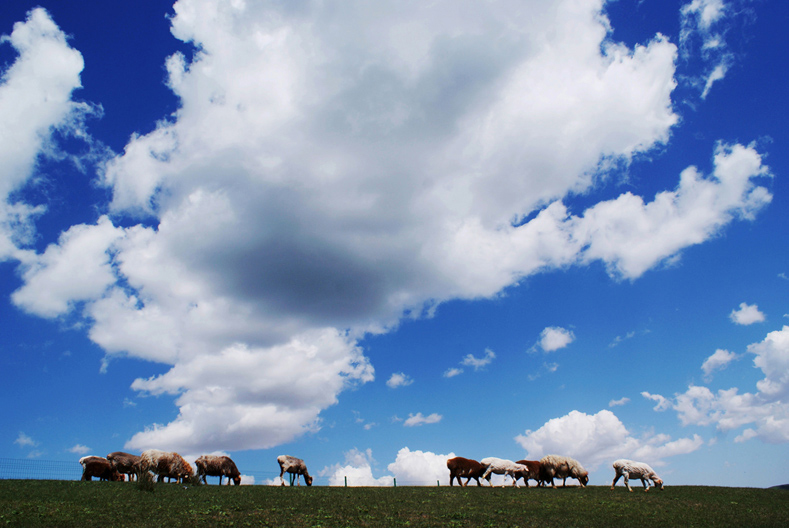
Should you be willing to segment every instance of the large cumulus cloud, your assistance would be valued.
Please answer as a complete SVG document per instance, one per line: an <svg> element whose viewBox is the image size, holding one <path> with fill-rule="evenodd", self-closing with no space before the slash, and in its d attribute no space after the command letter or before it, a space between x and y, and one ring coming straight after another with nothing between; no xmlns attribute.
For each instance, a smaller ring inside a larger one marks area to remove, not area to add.
<svg viewBox="0 0 789 528"><path fill-rule="evenodd" d="M687 246L705 241L734 219L749 219L771 200L755 179L768 173L754 147L722 144L715 150L712 174L688 167L676 187L648 200L630 193L574 213L562 200L606 181L606 171L666 142L679 119L672 105L677 47L661 35L632 49L612 41L602 0L507 2L224 2L216 0L181 0L174 5L173 36L197 47L192 60L178 54L167 59L168 83L182 105L148 134L133 137L102 173L101 181L112 193L108 216L94 225L75 226L41 255L26 254L22 286L13 299L24 310L51 318L80 306L90 325L89 336L111 356L126 355L172 365L168 373L132 385L143 393L177 393L178 418L136 434L129 446L211 450L268 447L319 427L319 415L347 386L372 380L373 369L356 344L365 333L391 330L404 315L418 316L447 299L488 297L538 271L602 260L615 277L634 279ZM90 250L82 255L94 279L82 288L45 288L71 269L62 262L78 244Z"/></svg>

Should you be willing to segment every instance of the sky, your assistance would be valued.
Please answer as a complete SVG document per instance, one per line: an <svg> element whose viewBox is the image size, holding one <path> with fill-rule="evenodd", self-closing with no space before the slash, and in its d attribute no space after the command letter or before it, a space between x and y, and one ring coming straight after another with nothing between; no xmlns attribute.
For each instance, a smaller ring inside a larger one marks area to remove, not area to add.
<svg viewBox="0 0 789 528"><path fill-rule="evenodd" d="M76 462L83 455L154 448L177 451L191 461L203 453L232 455L249 484L278 484L278 454L303 457L318 485L447 485L447 457L531 459L554 453L574 457L589 470L591 485L608 485L618 457L648 462L668 485L770 486L785 484L789 466L789 217L786 38L789 4L778 0L347 1L157 0L134 2L16 0L0 10L0 371L0 444L9 458Z"/></svg>

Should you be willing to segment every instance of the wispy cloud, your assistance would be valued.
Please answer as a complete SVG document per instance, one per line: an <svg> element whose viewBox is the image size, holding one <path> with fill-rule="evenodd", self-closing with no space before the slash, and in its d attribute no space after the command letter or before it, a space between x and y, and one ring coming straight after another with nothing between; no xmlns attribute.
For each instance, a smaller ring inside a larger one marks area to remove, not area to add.
<svg viewBox="0 0 789 528"><path fill-rule="evenodd" d="M460 363L463 366L470 367L477 371L482 369L491 363L495 359L496 355L490 348L486 348L484 354L480 359L471 354L464 356ZM444 372L442 376L446 378L449 378L457 376L463 373L465 369L458 367L451 367Z"/></svg>
<svg viewBox="0 0 789 528"><path fill-rule="evenodd" d="M454 377L463 373L463 369L455 367L453 367L448 369L443 373L443 377L449 378Z"/></svg>
<svg viewBox="0 0 789 528"><path fill-rule="evenodd" d="M23 432L20 432L17 438L14 442L16 444L21 448L30 447L35 447L39 445L39 442L36 441L31 437L27 435Z"/></svg>
<svg viewBox="0 0 789 528"><path fill-rule="evenodd" d="M626 404L631 400L627 397L623 397L623 398L616 400L610 400L608 405L609 407L622 406Z"/></svg>
<svg viewBox="0 0 789 528"><path fill-rule="evenodd" d="M77 444L72 447L68 449L68 452L84 455L91 451L91 449L87 446L81 444Z"/></svg>
<svg viewBox="0 0 789 528"><path fill-rule="evenodd" d="M486 349L483 358L477 358L471 354L466 355L461 362L461 365L473 367L475 371L483 368L491 363L496 356L493 350L489 349Z"/></svg>
<svg viewBox="0 0 789 528"><path fill-rule="evenodd" d="M718 348L715 353L708 357L704 362L701 367L705 375L705 380L710 381L712 372L724 369L728 366L728 364L738 358L738 355L732 352Z"/></svg>
<svg viewBox="0 0 789 528"><path fill-rule="evenodd" d="M409 417L404 421L404 426L408 427L419 426L427 424L432 424L437 423L441 421L443 417L437 413L433 413L425 417L421 412L415 414L409 413Z"/></svg>

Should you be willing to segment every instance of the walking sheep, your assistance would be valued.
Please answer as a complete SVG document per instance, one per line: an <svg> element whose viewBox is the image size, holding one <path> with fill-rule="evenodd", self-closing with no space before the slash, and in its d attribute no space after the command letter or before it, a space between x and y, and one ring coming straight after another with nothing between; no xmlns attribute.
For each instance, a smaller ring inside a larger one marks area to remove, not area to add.
<svg viewBox="0 0 789 528"><path fill-rule="evenodd" d="M513 486L518 487L517 480L520 478L528 479L530 474L528 467L514 462L510 460L502 459L494 457L489 457L481 460L480 463L487 468L482 476L482 480L487 480L491 487L490 477L492 473L508 475L513 479Z"/></svg>
<svg viewBox="0 0 789 528"><path fill-rule="evenodd" d="M478 461L461 457L455 457L447 460L447 467L450 472L450 486L454 485L452 480L457 479L460 486L467 486L472 478L476 481L478 486L482 486L479 479L486 470L486 466L482 465ZM461 481L462 476L467 479L465 484Z"/></svg>
<svg viewBox="0 0 789 528"><path fill-rule="evenodd" d="M649 481L650 479L658 490L663 490L663 482L648 464L625 459L618 459L613 464L616 474L611 486L611 490L614 490L616 484L620 477L624 477L624 482L628 490L631 492L633 491L629 484L629 477L637 478L641 480L646 492L650 490Z"/></svg>

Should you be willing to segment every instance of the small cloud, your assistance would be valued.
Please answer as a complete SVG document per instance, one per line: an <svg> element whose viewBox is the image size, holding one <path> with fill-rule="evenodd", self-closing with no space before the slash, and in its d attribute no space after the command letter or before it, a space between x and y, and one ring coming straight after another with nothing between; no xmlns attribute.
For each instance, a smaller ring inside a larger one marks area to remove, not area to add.
<svg viewBox="0 0 789 528"><path fill-rule="evenodd" d="M43 452L38 450L34 450L29 453L28 454L26 458L31 459L39 458L44 454Z"/></svg>
<svg viewBox="0 0 789 528"><path fill-rule="evenodd" d="M630 399L626 397L624 397L618 400L610 400L608 405L609 407L622 406L626 404L630 401Z"/></svg>
<svg viewBox="0 0 789 528"><path fill-rule="evenodd" d="M741 325L748 325L759 322L765 321L765 315L759 311L757 305L749 305L743 301L740 305L738 310L733 310L730 315L730 319L735 323Z"/></svg>
<svg viewBox="0 0 789 528"><path fill-rule="evenodd" d="M243 475L242 473L241 478L241 485L254 485L255 483L255 477L251 475Z"/></svg>
<svg viewBox="0 0 789 528"><path fill-rule="evenodd" d="M69 452L77 454L84 455L91 451L92 450L88 447L79 443L68 449Z"/></svg>
<svg viewBox="0 0 789 528"><path fill-rule="evenodd" d="M463 369L453 367L444 372L443 377L448 378L450 378L458 375L463 373Z"/></svg>
<svg viewBox="0 0 789 528"><path fill-rule="evenodd" d="M413 379L407 375L401 372L402 373L393 373L389 379L386 383L387 386L394 389L394 388L407 386L413 383Z"/></svg>
<svg viewBox="0 0 789 528"><path fill-rule="evenodd" d="M137 403L132 400L128 398L125 398L123 402L123 407L125 408L132 407L136 407Z"/></svg>
<svg viewBox="0 0 789 528"><path fill-rule="evenodd" d="M722 349L718 349L715 353L707 358L701 367L705 375L705 378L708 382L711 377L712 371L725 369L730 362L738 358L738 357L735 353Z"/></svg>
<svg viewBox="0 0 789 528"><path fill-rule="evenodd" d="M29 436L22 432L20 432L17 438L14 442L16 444L21 448L30 447L36 447L39 443L34 440Z"/></svg>
<svg viewBox="0 0 789 528"><path fill-rule="evenodd" d="M636 332L632 331L634 332L628 332L624 337L622 336L616 336L612 342L608 345L609 348L613 348L625 341L633 338L636 334Z"/></svg>
<svg viewBox="0 0 789 528"><path fill-rule="evenodd" d="M782 272L778 274L778 277L784 280L789 280L789 276L787 276L787 274L783 272Z"/></svg>
<svg viewBox="0 0 789 528"><path fill-rule="evenodd" d="M474 370L478 370L486 366L491 363L496 356L492 350L488 348L485 350L485 354L483 358L477 358L470 354L466 355L462 360L461 364L465 366L469 366L474 368Z"/></svg>
<svg viewBox="0 0 789 528"><path fill-rule="evenodd" d="M555 363L544 363L544 366L546 370L550 373L556 372L559 368L559 364L554 362Z"/></svg>
<svg viewBox="0 0 789 528"><path fill-rule="evenodd" d="M379 424L375 423L371 422L372 423L367 423L362 427L366 430L370 430Z"/></svg>
<svg viewBox="0 0 789 528"><path fill-rule="evenodd" d="M646 398L658 402L652 410L659 411L664 411L671 408L671 402L667 399L661 395L656 394L652 394L646 391L642 391L641 395Z"/></svg>
<svg viewBox="0 0 789 528"><path fill-rule="evenodd" d="M546 327L541 334L539 345L545 352L552 352L566 347L576 339L572 331L559 327Z"/></svg>
<svg viewBox="0 0 789 528"><path fill-rule="evenodd" d="M408 427L419 426L427 424L431 424L440 422L443 417L436 413L431 414L428 416L424 416L421 412L416 414L409 413L409 417L404 421L404 426Z"/></svg>

